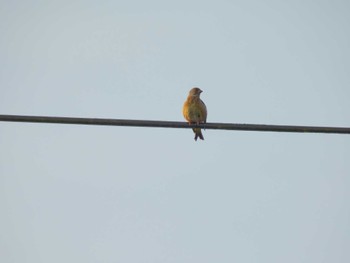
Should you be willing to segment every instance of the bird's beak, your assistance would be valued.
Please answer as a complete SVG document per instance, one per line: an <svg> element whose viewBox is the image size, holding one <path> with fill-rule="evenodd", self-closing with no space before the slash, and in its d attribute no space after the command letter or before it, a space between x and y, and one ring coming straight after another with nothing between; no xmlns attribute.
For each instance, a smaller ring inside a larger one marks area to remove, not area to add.
<svg viewBox="0 0 350 263"><path fill-rule="evenodd" d="M204 91L200 90L199 93L202 93Z"/></svg>

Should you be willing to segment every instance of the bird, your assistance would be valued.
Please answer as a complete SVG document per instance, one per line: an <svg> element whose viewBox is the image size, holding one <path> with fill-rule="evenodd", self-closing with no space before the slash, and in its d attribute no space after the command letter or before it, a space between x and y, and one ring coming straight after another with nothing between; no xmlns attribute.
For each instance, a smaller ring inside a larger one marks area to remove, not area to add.
<svg viewBox="0 0 350 263"><path fill-rule="evenodd" d="M207 110L206 106L202 100L200 99L200 95L203 91L197 87L195 87L190 90L187 98L185 102L184 103L182 111L183 111L183 115L186 120L189 124L195 124L206 123L207 117ZM204 141L204 138L201 131L201 128L193 128L193 131L195 134L194 140L197 141L198 137L199 138Z"/></svg>

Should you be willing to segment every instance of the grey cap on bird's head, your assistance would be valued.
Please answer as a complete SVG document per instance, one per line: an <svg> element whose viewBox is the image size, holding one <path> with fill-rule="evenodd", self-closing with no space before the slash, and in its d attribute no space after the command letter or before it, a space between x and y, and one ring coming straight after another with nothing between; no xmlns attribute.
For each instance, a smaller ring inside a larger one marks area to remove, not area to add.
<svg viewBox="0 0 350 263"><path fill-rule="evenodd" d="M191 89L189 93L189 95L198 95L203 92L200 88L196 87L195 87Z"/></svg>

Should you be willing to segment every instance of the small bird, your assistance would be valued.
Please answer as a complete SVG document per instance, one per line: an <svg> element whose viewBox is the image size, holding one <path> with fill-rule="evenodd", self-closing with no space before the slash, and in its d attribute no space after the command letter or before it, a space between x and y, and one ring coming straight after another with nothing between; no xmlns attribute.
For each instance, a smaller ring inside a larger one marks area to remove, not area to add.
<svg viewBox="0 0 350 263"><path fill-rule="evenodd" d="M189 124L195 124L206 123L207 115L207 111L206 106L202 100L200 99L200 95L203 91L197 87L193 87L189 92L189 94L183 106L183 114L184 118L188 121ZM193 128L195 135L194 139L197 141L198 136L201 140L204 140L204 138L201 131L201 128Z"/></svg>

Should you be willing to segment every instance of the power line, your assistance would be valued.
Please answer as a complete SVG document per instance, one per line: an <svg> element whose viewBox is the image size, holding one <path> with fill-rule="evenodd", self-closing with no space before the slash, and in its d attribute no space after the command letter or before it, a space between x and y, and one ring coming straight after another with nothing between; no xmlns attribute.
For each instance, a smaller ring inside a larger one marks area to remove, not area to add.
<svg viewBox="0 0 350 263"><path fill-rule="evenodd" d="M209 123L196 125L194 124L189 125L187 122L165 121L141 120L115 119L93 118L56 117L42 116L1 115L0 115L0 121L9 122L18 122L41 123L69 124L86 125L122 126L141 127L175 128L192 128L196 127L208 129L225 130L254 131L277 132L313 133L327 133L346 134L350 134L350 127L328 127L306 126L276 125L252 124L221 123Z"/></svg>

